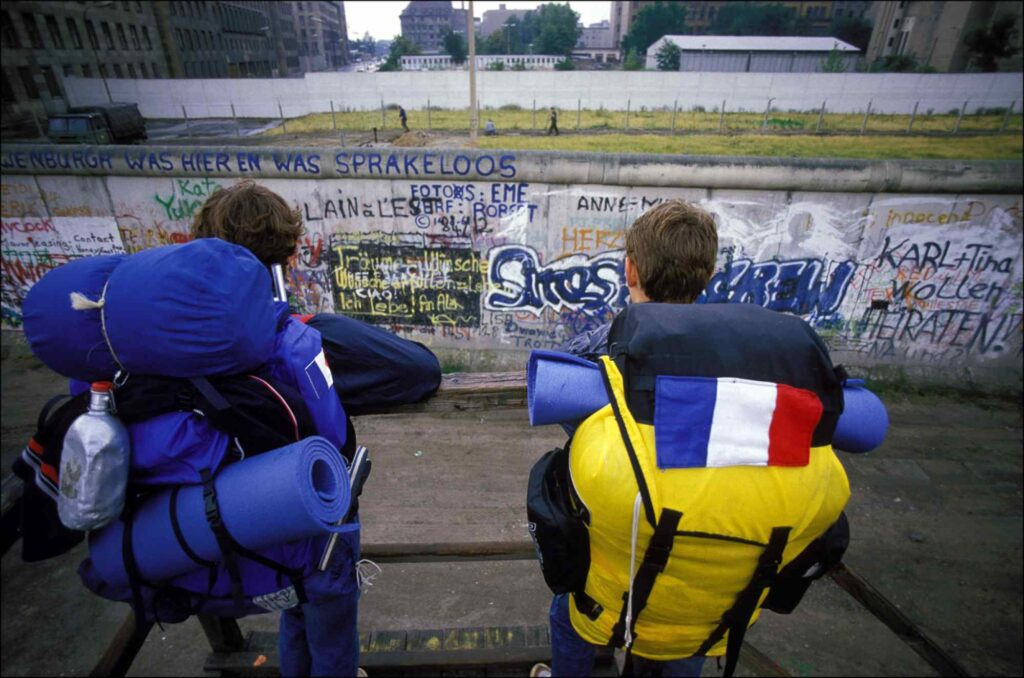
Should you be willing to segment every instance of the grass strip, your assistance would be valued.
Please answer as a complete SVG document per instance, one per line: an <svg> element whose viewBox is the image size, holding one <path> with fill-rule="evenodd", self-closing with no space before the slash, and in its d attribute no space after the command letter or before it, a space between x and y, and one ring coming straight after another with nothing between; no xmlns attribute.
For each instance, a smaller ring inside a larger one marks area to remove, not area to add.
<svg viewBox="0 0 1024 678"><path fill-rule="evenodd" d="M810 135L774 136L741 135L735 136L700 135L686 136L598 134L565 134L561 136L503 136L478 138L477 147L494 149L580 151L615 153L656 153L725 156L794 157L880 159L1004 160L1020 160L1024 151L1024 138L1020 135L936 138L912 137L814 136Z"/></svg>

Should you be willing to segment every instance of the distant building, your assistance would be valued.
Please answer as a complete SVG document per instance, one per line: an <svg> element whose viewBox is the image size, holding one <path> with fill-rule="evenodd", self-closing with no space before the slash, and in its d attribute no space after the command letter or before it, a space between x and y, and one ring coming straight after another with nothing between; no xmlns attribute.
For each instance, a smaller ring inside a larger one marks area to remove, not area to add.
<svg viewBox="0 0 1024 678"><path fill-rule="evenodd" d="M5 115L24 111L42 119L47 113L67 110L62 78L73 76L112 79L159 78L281 77L300 73L292 7L303 3L254 0L185 2L175 1L90 3L69 1L9 0L3 4L0 31L2 38L2 110Z"/></svg>
<svg viewBox="0 0 1024 678"><path fill-rule="evenodd" d="M299 1L286 3L293 6L296 14L299 54L303 72L327 71L335 71L350 62L345 15L343 3L339 1L328 2L322 1Z"/></svg>
<svg viewBox="0 0 1024 678"><path fill-rule="evenodd" d="M609 20L602 20L602 21L583 28L577 47L583 49L610 49L615 47Z"/></svg>
<svg viewBox="0 0 1024 678"><path fill-rule="evenodd" d="M1017 18L1016 46L1020 49L1022 34L1020 2L975 2L971 1L935 2L910 1L906 2L881 1L873 3L871 14L874 28L867 51L868 63L888 56L905 55L913 56L921 66L943 72L959 72L973 70L964 40L968 34L978 28L987 28L997 19L1006 14L1014 14ZM1022 67L1022 56L1019 50L1016 56L999 63L1001 71L1020 71Z"/></svg>
<svg viewBox="0 0 1024 678"><path fill-rule="evenodd" d="M468 11L463 9L453 9L451 1L423 0L416 0L409 3L400 16L402 36L412 41L423 53L440 53L443 48L442 38L449 31L466 36Z"/></svg>
<svg viewBox="0 0 1024 678"><path fill-rule="evenodd" d="M673 42L681 48L680 71L725 72L820 72L824 61L833 49L840 51L846 71L854 71L860 61L860 50L838 39L829 37L718 36L664 36L647 49L646 68L657 69L656 53L667 40Z"/></svg>
<svg viewBox="0 0 1024 678"><path fill-rule="evenodd" d="M501 28L509 18L516 17L520 22L529 10L521 9L506 9L506 4L500 4L498 10L488 10L483 12L482 19L479 24L478 32L483 39Z"/></svg>

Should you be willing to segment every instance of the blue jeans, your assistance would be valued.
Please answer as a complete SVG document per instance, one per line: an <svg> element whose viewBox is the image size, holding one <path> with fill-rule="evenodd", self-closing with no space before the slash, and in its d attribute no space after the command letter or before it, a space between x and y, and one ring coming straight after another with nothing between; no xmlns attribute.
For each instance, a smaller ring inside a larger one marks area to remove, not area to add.
<svg viewBox="0 0 1024 678"><path fill-rule="evenodd" d="M357 627L358 589L353 594L314 603L309 603L285 610L281 613L279 631L280 672L282 676L356 676L359 659L359 636Z"/></svg>
<svg viewBox="0 0 1024 678"><path fill-rule="evenodd" d="M569 614L570 595L566 594L556 594L553 599L550 610L551 641L552 657L551 668L552 676L590 676L593 668L597 647L583 639L572 626ZM694 657L664 662L662 675L666 678L687 678L700 676L706 657ZM639 674L644 672L644 668L654 665L653 661L634 656L634 671Z"/></svg>

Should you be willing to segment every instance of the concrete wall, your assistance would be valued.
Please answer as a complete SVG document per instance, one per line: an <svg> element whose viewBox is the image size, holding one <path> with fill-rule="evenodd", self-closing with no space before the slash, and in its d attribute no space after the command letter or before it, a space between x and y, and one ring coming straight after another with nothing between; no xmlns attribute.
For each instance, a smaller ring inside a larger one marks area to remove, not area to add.
<svg viewBox="0 0 1024 678"><path fill-rule="evenodd" d="M520 105L528 110L533 104L575 109L579 100L585 108L624 110L628 100L632 109L670 107L677 101L683 111L699 106L716 111L725 99L727 110L763 111L770 97L778 110L817 110L825 99L830 112L864 112L870 100L875 113L909 114L919 101L919 113L943 113L966 104L968 113L980 108L1007 107L1014 101L1019 111L1024 90L1021 73L926 74L641 72L548 72L544 71L506 72L480 71L476 79L481 106ZM147 118L181 118L183 105L190 117L230 117L232 103L238 117L278 117L280 106L287 118L318 112L329 112L332 100L335 109L371 110L388 103L401 103L407 110L427 107L464 108L468 106L467 73L439 71L383 73L308 73L302 79L107 80L114 101L136 102ZM71 77L64 80L70 106L105 102L102 80Z"/></svg>
<svg viewBox="0 0 1024 678"><path fill-rule="evenodd" d="M462 361L462 367L520 367L526 349L556 347L569 337L610 319L626 297L621 271L624 231L640 213L670 197L698 202L715 215L720 231L719 270L706 291L707 301L754 303L807 318L829 342L836 361L873 370L897 367L934 380L1021 384L1022 170L1021 163L868 162L425 150L7 146L0 149L3 183L2 217L3 328L19 329L24 293L47 271L77 257L186 241L190 218L213 189L253 176L300 208L307 229L288 279L298 311L338 311L389 327Z"/></svg>

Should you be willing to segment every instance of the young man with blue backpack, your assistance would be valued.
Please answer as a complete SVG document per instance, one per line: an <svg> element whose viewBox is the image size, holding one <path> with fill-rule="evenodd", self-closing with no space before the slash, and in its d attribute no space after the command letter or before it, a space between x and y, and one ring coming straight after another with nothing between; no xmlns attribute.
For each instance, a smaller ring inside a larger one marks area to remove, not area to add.
<svg viewBox="0 0 1024 678"><path fill-rule="evenodd" d="M555 594L550 610L552 663L535 665L531 676L590 676L598 647L618 648L626 652L624 675L700 676L706 657L726 657L725 676L732 676L747 627L756 621L762 607L783 613L792 611L809 585L839 561L849 539L843 509L850 495L848 480L830 444L843 403L840 368L834 368L823 343L802 319L749 304L695 304L715 270L718 240L713 216L696 206L674 199L645 212L627 231L624 273L630 304L610 323L569 341L564 351L598 362L608 404L578 422L566 447L549 452L532 468L528 493L528 518L546 582Z"/></svg>
<svg viewBox="0 0 1024 678"><path fill-rule="evenodd" d="M297 459L307 441L331 451L335 470L345 471L337 452L350 462L357 451L344 397L365 408L415 401L435 390L441 378L437 360L426 348L348 319L323 318L329 328L339 321L356 340L338 347L273 299L269 264L286 262L302 229L296 212L270 191L246 182L212 198L197 219L197 236L206 228L254 247L265 259L245 247L214 237L123 255L79 259L48 273L29 292L24 302L25 334L33 353L50 368L72 379L71 394L51 400L40 414L38 428L15 467L26 488L22 508L23 559L30 561L58 556L82 541L84 532L65 528L56 509L63 493L83 486L80 467L61 482L62 456L75 425L98 401L127 428L129 443L121 454L131 461L123 503L93 502L98 506L117 506L88 524L90 550L78 571L86 587L101 597L131 603L138 623L180 622L199 612L228 618L281 609L280 655L282 675L357 675L359 646L357 626L359 535L357 504L332 518L329 532L321 522L301 537L275 537L244 512L226 521L224 471L236 471L264 459ZM255 508L267 501L269 488L253 487L231 498L235 506ZM272 537L259 542L269 546L246 548L238 531ZM147 575L174 559L180 566L163 576ZM325 354L344 350L337 364ZM77 502L88 509L90 497L78 495ZM276 521L286 531L294 525L286 519ZM325 502L341 495L332 491L320 498ZM262 455L290 447L288 455Z"/></svg>

